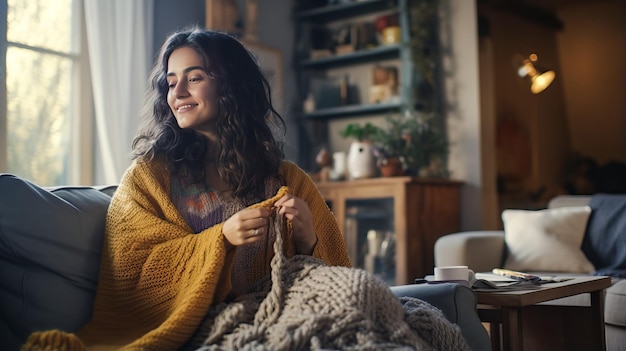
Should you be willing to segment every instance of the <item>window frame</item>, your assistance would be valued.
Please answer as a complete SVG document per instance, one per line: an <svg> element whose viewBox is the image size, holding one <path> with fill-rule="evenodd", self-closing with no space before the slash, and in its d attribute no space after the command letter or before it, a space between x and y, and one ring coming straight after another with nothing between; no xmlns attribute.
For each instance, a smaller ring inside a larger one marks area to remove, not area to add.
<svg viewBox="0 0 626 351"><path fill-rule="evenodd" d="M0 111L3 111L0 114L0 150L7 150L8 145L7 134L7 123L8 125L7 114L8 109L7 102L7 94L6 77L7 67L6 63L7 43L7 27L8 5L8 0L0 0L0 13L6 14L4 20L0 20L0 36L2 40L2 45L0 45ZM7 155L6 151L0 151L0 173L3 173L7 171Z"/></svg>
<svg viewBox="0 0 626 351"><path fill-rule="evenodd" d="M95 152L94 113L90 67L87 42L87 34L84 8L80 0L72 0L73 10L80 15L72 17L75 22L71 27L80 29L71 33L76 36L72 42L78 43L78 55L61 53L44 48L8 42L7 31L8 0L0 0L0 13L4 13L4 19L0 21L0 35L2 42L0 53L0 112L0 164L0 173L8 173L8 112L7 69L6 55L9 47L15 47L66 57L75 60L73 65L74 71L72 84L71 111L72 120L71 140L69 154L70 163L67 172L67 184L54 184L58 185L92 185L94 180L94 156Z"/></svg>

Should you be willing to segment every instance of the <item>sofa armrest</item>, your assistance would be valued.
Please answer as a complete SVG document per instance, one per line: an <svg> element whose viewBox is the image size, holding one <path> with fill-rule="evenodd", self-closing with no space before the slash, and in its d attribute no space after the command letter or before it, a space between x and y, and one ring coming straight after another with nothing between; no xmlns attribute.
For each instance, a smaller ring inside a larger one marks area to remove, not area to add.
<svg viewBox="0 0 626 351"><path fill-rule="evenodd" d="M490 271L494 268L501 267L504 261L505 250L504 231L468 231L445 235L441 237L436 241L434 246L435 266L467 265L471 269L477 272L485 272Z"/></svg>
<svg viewBox="0 0 626 351"><path fill-rule="evenodd" d="M443 284L416 284L395 286L391 287L392 292L399 297L406 296L420 299L440 309L447 319L459 326L462 334L469 346L471 350L491 350L491 344L489 336L486 330L480 320L477 311L477 304L474 292L466 286L454 283L447 283Z"/></svg>

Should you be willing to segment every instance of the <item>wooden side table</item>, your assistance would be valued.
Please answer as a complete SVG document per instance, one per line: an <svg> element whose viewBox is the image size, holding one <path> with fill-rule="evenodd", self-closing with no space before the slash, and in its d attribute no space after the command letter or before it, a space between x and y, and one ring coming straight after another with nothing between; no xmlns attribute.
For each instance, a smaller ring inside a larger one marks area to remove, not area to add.
<svg viewBox="0 0 626 351"><path fill-rule="evenodd" d="M396 250L395 257L396 275L395 284L410 284L417 278L433 273L434 259L434 243L440 236L458 231L460 227L460 196L462 183L457 181L408 177L378 177L358 180L317 182L317 186L321 194L329 203L338 223L344 234L353 262L359 253L355 244L357 240L351 236L355 234L346 230L349 203L358 200L392 200L392 219Z"/></svg>
<svg viewBox="0 0 626 351"><path fill-rule="evenodd" d="M611 279L607 277L590 276L588 277L578 277L561 283L549 283L536 290L511 291L503 292L476 292L479 315L482 321L490 323L491 327L490 332L492 340L492 346L494 351L501 349L500 340L500 325L502 330L502 349L514 351L524 349L524 314L530 309L536 309L547 317L553 311L552 306L536 305L539 303L570 296L586 293L590 294L590 307L568 306L557 306L562 309L577 310L583 308L587 310L584 318L577 321L585 330L586 336L584 341L594 346L593 350L606 350L604 318L604 289L611 286ZM574 337L576 332L572 330L563 331L567 337ZM537 350L536 345L532 350ZM554 351L554 346L549 349Z"/></svg>

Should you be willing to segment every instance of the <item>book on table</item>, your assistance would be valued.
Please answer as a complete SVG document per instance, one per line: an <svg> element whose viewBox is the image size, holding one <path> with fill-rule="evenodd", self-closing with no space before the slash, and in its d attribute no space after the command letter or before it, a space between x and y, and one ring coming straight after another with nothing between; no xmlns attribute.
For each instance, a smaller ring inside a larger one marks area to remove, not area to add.
<svg viewBox="0 0 626 351"><path fill-rule="evenodd" d="M533 275L533 279L526 279L518 277L514 275L508 275L496 274L492 272L480 272L475 274L475 279L472 283L472 289L475 291L479 291L483 292L531 290L540 288L542 284L548 283L561 282L572 278L560 277L549 275Z"/></svg>

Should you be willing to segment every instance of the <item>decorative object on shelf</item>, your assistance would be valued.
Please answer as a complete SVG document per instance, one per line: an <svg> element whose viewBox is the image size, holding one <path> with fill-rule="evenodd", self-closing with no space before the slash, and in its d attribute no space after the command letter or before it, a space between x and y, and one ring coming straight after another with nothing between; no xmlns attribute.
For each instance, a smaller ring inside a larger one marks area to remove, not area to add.
<svg viewBox="0 0 626 351"><path fill-rule="evenodd" d="M403 176L404 174L404 167L400 158L398 157L388 157L383 159L379 159L381 162L377 162L379 168L382 176L386 177Z"/></svg>
<svg viewBox="0 0 626 351"><path fill-rule="evenodd" d="M538 94L548 88L553 81L556 75L554 71L541 68L536 64L538 58L536 54L531 54L526 58L520 55L515 55L513 59L514 66L516 69L519 77L528 79L530 84L530 89L533 94Z"/></svg>
<svg viewBox="0 0 626 351"><path fill-rule="evenodd" d="M347 157L346 153L342 151L338 151L333 153L332 162L332 168L329 174L329 178L334 181L341 180L345 179L347 172Z"/></svg>
<svg viewBox="0 0 626 351"><path fill-rule="evenodd" d="M370 87L369 102L374 103L388 102L394 99L398 99L398 75L397 68L392 66L386 67L377 64L372 70L372 86Z"/></svg>
<svg viewBox="0 0 626 351"><path fill-rule="evenodd" d="M319 167L322 168L326 167L331 166L331 158L330 154L326 148L325 148L320 149L320 150L316 156L316 162Z"/></svg>
<svg viewBox="0 0 626 351"><path fill-rule="evenodd" d="M315 99L312 93L309 93L306 98L303 102L303 111L306 113L311 113L315 111L316 107Z"/></svg>
<svg viewBox="0 0 626 351"><path fill-rule="evenodd" d="M306 43L308 41L309 50L308 57L311 59L318 59L326 57L329 57L333 55L332 46L333 48L333 41L332 34L327 28L320 26L314 26L309 30L308 40L305 40Z"/></svg>
<svg viewBox="0 0 626 351"><path fill-rule="evenodd" d="M371 142L367 141L355 141L351 143L348 155L347 163L350 179L370 178L376 175L375 161L373 153L373 146Z"/></svg>
<svg viewBox="0 0 626 351"><path fill-rule="evenodd" d="M356 46L357 50L365 50L373 48L378 46L378 39L376 33L375 24L372 22L363 22L354 24L356 31L356 42L357 40Z"/></svg>
<svg viewBox="0 0 626 351"><path fill-rule="evenodd" d="M311 89L310 93L313 97L313 104L309 104L307 108L319 109L330 108L352 104L358 102L356 91L356 87L348 82L348 75L341 77L313 77L311 80Z"/></svg>
<svg viewBox="0 0 626 351"><path fill-rule="evenodd" d="M386 45L395 44L399 43L400 42L401 30L399 26L389 26L391 27L386 27L382 32L382 43Z"/></svg>
<svg viewBox="0 0 626 351"><path fill-rule="evenodd" d="M325 181L329 180L330 176L331 168L331 157L329 151L325 148L321 148L316 157L316 162L320 170L320 181Z"/></svg>
<svg viewBox="0 0 626 351"><path fill-rule="evenodd" d="M401 32L400 27L398 23L398 17L395 13L390 15L381 15L376 18L374 23L375 27L378 32L379 36L379 42L384 45L392 44L396 44L400 42Z"/></svg>
<svg viewBox="0 0 626 351"><path fill-rule="evenodd" d="M351 179L369 178L376 175L376 163L373 152L372 138L379 132L379 128L370 123L362 125L357 123L350 123L341 133L342 136L347 138L350 137L355 139L350 146L347 158L347 168Z"/></svg>
<svg viewBox="0 0 626 351"><path fill-rule="evenodd" d="M357 27L351 24L346 24L334 30L332 34L333 46L333 50L336 55L351 53L355 51L357 43Z"/></svg>

